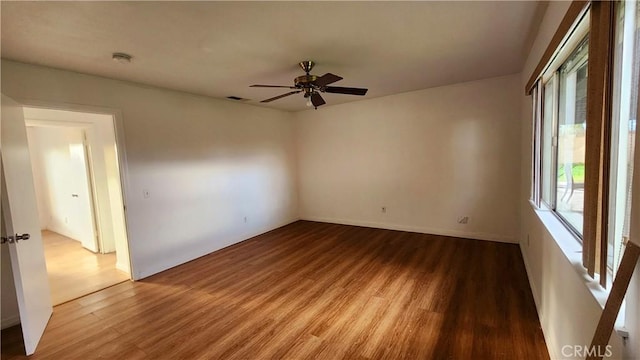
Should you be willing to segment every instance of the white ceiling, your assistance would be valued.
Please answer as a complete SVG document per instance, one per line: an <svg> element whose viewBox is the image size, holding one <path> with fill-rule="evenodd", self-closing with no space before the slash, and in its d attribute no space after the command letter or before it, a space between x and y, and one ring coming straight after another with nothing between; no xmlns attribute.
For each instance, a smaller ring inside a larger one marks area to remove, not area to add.
<svg viewBox="0 0 640 360"><path fill-rule="evenodd" d="M345 77L334 86L368 87L369 91L365 99L437 86L515 73L521 70L527 38L536 17L537 2L272 2L1 2L1 49L3 58L153 85L221 98L231 95L251 99L248 103L293 111L306 109L302 93L262 105L258 101L284 93L288 89L248 88L252 84L292 85L294 77L304 74L296 64L309 58L317 63L313 73L319 75L329 72ZM359 96L323 94L328 105L363 99ZM131 64L123 65L110 60L112 52L125 52L135 56Z"/></svg>

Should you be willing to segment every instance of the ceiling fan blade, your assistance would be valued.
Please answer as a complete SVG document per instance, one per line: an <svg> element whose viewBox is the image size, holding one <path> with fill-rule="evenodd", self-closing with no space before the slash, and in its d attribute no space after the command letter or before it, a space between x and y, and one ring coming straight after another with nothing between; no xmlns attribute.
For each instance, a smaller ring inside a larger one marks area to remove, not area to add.
<svg viewBox="0 0 640 360"><path fill-rule="evenodd" d="M311 101L314 106L315 107L317 107L326 104L325 100L322 97L319 93L315 92L313 92L313 93L311 96Z"/></svg>
<svg viewBox="0 0 640 360"><path fill-rule="evenodd" d="M281 98L295 94L302 92L302 90L297 90L299 91L294 91L287 93L271 98L264 100L261 101L261 103L265 103L273 101Z"/></svg>
<svg viewBox="0 0 640 360"><path fill-rule="evenodd" d="M315 82L316 85L322 87L327 85L338 81L343 79L343 78L334 74L328 73L316 79Z"/></svg>
<svg viewBox="0 0 640 360"><path fill-rule="evenodd" d="M296 89L296 87L288 86L270 85L265 85L253 84L255 85L250 85L250 87L255 87L272 88L283 88Z"/></svg>
<svg viewBox="0 0 640 360"><path fill-rule="evenodd" d="M356 95L362 96L367 93L368 89L364 88L363 88L340 87L328 86L322 90L326 91L324 92L331 93L343 94Z"/></svg>

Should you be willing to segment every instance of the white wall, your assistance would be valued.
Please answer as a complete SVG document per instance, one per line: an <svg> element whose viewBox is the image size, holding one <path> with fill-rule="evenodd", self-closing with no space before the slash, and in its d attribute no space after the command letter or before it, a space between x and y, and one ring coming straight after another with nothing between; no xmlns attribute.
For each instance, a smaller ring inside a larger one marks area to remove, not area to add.
<svg viewBox="0 0 640 360"><path fill-rule="evenodd" d="M517 242L518 226L519 162L520 130L519 124L521 91L519 74L417 91L296 113L301 218L306 219L483 239ZM467 225L458 224L459 215L470 217ZM387 209L386 214L380 210L384 205Z"/></svg>
<svg viewBox="0 0 640 360"><path fill-rule="evenodd" d="M142 278L193 259L258 234L297 220L297 192L292 119L290 114L280 111L250 106L174 91L37 66L2 60L2 92L15 99L30 103L43 102L109 108L121 111L125 145L127 162L126 216L134 278ZM143 198L143 190L148 190L150 198Z"/></svg>
<svg viewBox="0 0 640 360"><path fill-rule="evenodd" d="M86 165L84 142L84 131L78 128L68 127L27 127L27 133L38 202L38 207L42 228L50 230L81 242L84 247L94 252L98 251L92 213L92 201Z"/></svg>
<svg viewBox="0 0 640 360"><path fill-rule="evenodd" d="M28 127L27 129L27 137L30 144L31 164L34 171L34 185L38 206L39 222L41 230L46 230L51 220L52 215L50 213L51 204L49 202L49 196L47 188L46 179L43 171L39 171L46 166L41 162L44 160L42 156L33 156L40 153L39 144L31 140L33 136Z"/></svg>
<svg viewBox="0 0 640 360"><path fill-rule="evenodd" d="M521 226L520 243L545 338L552 358L556 359L567 358L561 354L564 345L589 345L602 311L601 305L594 297L588 287L595 284L589 282L579 262L571 263L565 255L529 202L531 181L531 141L532 135L531 118L532 114L531 97L522 96L521 170L522 178L519 201L521 208ZM523 96L525 85L551 39L571 2L550 2L524 67L518 92ZM636 330L625 348L621 339L615 332L610 341L615 359L625 358L638 359L638 352L631 356L628 349L639 349L638 327L639 317L628 318L627 325ZM628 306L637 309L639 296L628 297ZM638 288L639 277L637 273L632 283ZM571 241L574 239L561 239Z"/></svg>

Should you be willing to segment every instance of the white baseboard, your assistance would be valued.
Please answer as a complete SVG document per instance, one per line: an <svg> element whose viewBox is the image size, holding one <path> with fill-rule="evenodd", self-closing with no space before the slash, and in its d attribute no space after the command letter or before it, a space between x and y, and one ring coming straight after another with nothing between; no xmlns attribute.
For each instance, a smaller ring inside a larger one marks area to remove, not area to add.
<svg viewBox="0 0 640 360"><path fill-rule="evenodd" d="M308 216L302 216L301 220L315 221L320 222L340 224L375 228L393 230L413 232L428 234L447 236L480 240L508 243L517 243L517 241L511 237L502 235L485 233L460 231L448 229L440 229L424 227L418 227L414 226L385 223L357 220Z"/></svg>
<svg viewBox="0 0 640 360"><path fill-rule="evenodd" d="M63 226L59 226L56 224L51 225L47 226L47 230L51 231L64 236L70 239L79 242L81 242L75 238L75 235L68 231L68 229Z"/></svg>
<svg viewBox="0 0 640 360"><path fill-rule="evenodd" d="M3 316L0 321L1 327L0 325L0 329L4 329L20 324L20 318L19 313L17 314L13 314L5 317Z"/></svg>
<svg viewBox="0 0 640 360"><path fill-rule="evenodd" d="M133 267L132 280L140 280L153 275L188 262L207 255L214 252L247 240L254 237L268 232L295 222L301 220L297 217L295 217L266 227L253 232L240 235L236 238L228 240L230 241L222 246L216 246L205 250L201 253L195 254L186 254L188 255L178 259L172 259L171 263L155 263L142 270L138 270L138 266L134 265Z"/></svg>
<svg viewBox="0 0 640 360"><path fill-rule="evenodd" d="M526 272L533 296L536 307L538 309L540 308L540 301L537 295L538 294L536 284L533 280L527 254L525 251L522 243L520 243L520 248L524 263ZM538 310L538 316L540 317L540 314Z"/></svg>
<svg viewBox="0 0 640 360"><path fill-rule="evenodd" d="M555 342L547 333L542 325L543 318L540 312L541 305L540 300L537 295L538 294L537 287L536 283L533 281L532 274L527 254L522 243L520 243L520 248L522 255L528 280L530 285L533 296L536 309L545 341L549 355L551 359L560 359L564 357L556 353L556 349Z"/></svg>

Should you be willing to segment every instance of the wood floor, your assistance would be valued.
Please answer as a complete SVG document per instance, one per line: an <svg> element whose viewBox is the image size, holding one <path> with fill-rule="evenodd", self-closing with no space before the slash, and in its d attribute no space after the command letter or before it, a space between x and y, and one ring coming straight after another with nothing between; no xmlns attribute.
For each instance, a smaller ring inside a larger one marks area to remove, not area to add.
<svg viewBox="0 0 640 360"><path fill-rule="evenodd" d="M83 248L79 242L54 232L43 230L42 235L44 245L47 268L53 304L57 305L125 281L130 278L128 274L115 268L116 253L104 254L95 254Z"/></svg>
<svg viewBox="0 0 640 360"><path fill-rule="evenodd" d="M126 282L56 307L48 328L33 359L420 359L549 359L518 246L514 245L366 228L300 221L137 282ZM20 359L20 340L15 328L2 334L2 359Z"/></svg>

